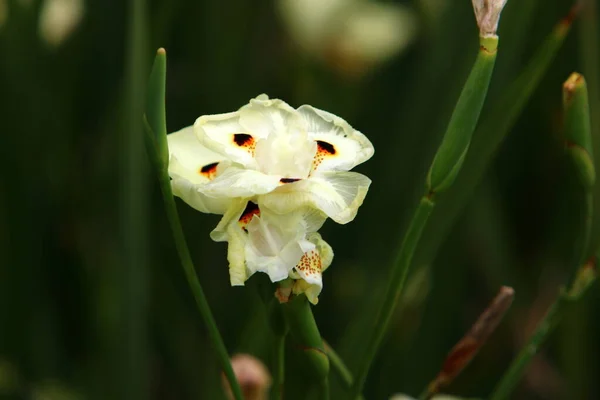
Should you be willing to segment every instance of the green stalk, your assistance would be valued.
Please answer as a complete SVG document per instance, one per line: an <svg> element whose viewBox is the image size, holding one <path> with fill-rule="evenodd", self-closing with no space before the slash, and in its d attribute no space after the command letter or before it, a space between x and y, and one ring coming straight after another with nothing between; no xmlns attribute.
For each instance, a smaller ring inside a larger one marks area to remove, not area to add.
<svg viewBox="0 0 600 400"><path fill-rule="evenodd" d="M497 55L498 37L481 37L480 42L480 47L477 58L456 105L442 142L435 156L427 177L427 191L438 194L452 185L461 168L468 149L482 109L484 104Z"/></svg>
<svg viewBox="0 0 600 400"><path fill-rule="evenodd" d="M283 399L283 395L285 376L285 335L275 335L275 352L273 373L274 377L273 385L271 391L271 399L274 400Z"/></svg>
<svg viewBox="0 0 600 400"><path fill-rule="evenodd" d="M472 69L458 100L441 144L433 160L426 182L426 193L422 198L406 232L392 266L391 274L383 303L379 311L373 335L369 338L364 356L351 389L351 399L357 398L360 394L373 360L388 328L391 318L401 296L412 262L415 251L435 204L434 197L451 186L459 172L470 145L471 138L477 124L486 96L496 59L498 38L494 37L481 37L479 51Z"/></svg>
<svg viewBox="0 0 600 400"><path fill-rule="evenodd" d="M147 13L145 0L130 0L128 8L128 26L125 89L126 102L121 146L120 163L121 174L119 208L121 247L123 258L121 300L123 307L121 312L119 326L121 330L115 360L119 364L115 366L119 374L118 397L124 399L139 400L148 398L147 313L147 288L148 248L147 219L149 207L147 170L143 152L143 125L142 118L146 85L145 81L146 61L146 54Z"/></svg>
<svg viewBox="0 0 600 400"><path fill-rule="evenodd" d="M600 151L600 30L598 24L599 20L598 13L598 0L586 0L583 4L582 14L579 23L579 50L582 72L585 77L588 84L590 112L590 117L592 129L592 138L596 152ZM594 243L600 238L600 214L596 214L594 219L591 237ZM595 189L594 193L595 199L595 208L600 209L600 184Z"/></svg>
<svg viewBox="0 0 600 400"><path fill-rule="evenodd" d="M210 339L215 349L225 375L231 387L235 400L243 400L242 392L231 365L228 353L220 334L201 285L198 279L186 241L179 217L174 197L172 193L167 161L168 157L167 141L166 137L167 133L164 101L165 97L166 65L166 53L164 49L158 49L150 80L147 106L145 118L146 126L147 149L150 160L156 172L166 212L182 267L201 315L207 328Z"/></svg>
<svg viewBox="0 0 600 400"><path fill-rule="evenodd" d="M494 154L515 123L548 69L570 30L573 21L579 12L579 8L574 6L568 16L558 23L550 34L540 46L530 61L515 81L511 83L499 101L490 107L490 113L485 115L482 119L474 135L471 148L466 157L464 163L465 167L450 190L447 197L437 207L432 218L435 223L429 225L426 229L424 236L425 240L420 244L416 258L420 264L429 264L458 214L465 205L493 159Z"/></svg>
<svg viewBox="0 0 600 400"><path fill-rule="evenodd" d="M304 295L295 296L288 302L282 305L283 312L289 328L289 335L294 346L300 350L303 358L309 366L308 370L314 380L318 381L320 393L320 398L328 398L328 391L329 359L326 354L323 342L307 298Z"/></svg>
<svg viewBox="0 0 600 400"><path fill-rule="evenodd" d="M274 400L283 399L284 394L285 372L285 341L289 330L287 322L283 312L282 307L278 300L273 296L272 287L270 284L267 286L262 286L267 290L259 291L259 296L265 305L269 323L273 336L274 345L272 349L273 350L272 359L271 370L273 374L273 383L270 392L270 399Z"/></svg>
<svg viewBox="0 0 600 400"><path fill-rule="evenodd" d="M326 353L334 370L339 376L345 385L349 388L352 386L353 380L352 374L341 358L327 342L323 339L324 348Z"/></svg>
<svg viewBox="0 0 600 400"><path fill-rule="evenodd" d="M591 148L591 132L587 88L584 78L580 75L575 73L565 83L563 89L563 101L565 117L565 144L566 152L577 171L580 185L584 193L582 224L579 236L575 238L572 265L572 274L566 286L560 293L535 331L494 390L490 400L499 400L508 398L524 373L526 368L547 338L564 316L569 303L576 301L583 295L596 278L595 267L585 261L587 257L591 228L593 205L593 197L592 192L595 181L595 172Z"/></svg>
<svg viewBox="0 0 600 400"><path fill-rule="evenodd" d="M551 306L543 320L538 325L534 333L515 359L494 390L489 400L499 400L508 399L521 378L532 359L537 353L540 347L545 341L564 316L568 304L579 299L596 279L595 265L591 263L587 263L578 270L573 284L570 290L561 292L556 300Z"/></svg>
<svg viewBox="0 0 600 400"><path fill-rule="evenodd" d="M338 374L347 389L351 388L354 380L351 372L342 359L328 343L323 339L324 348L326 353L328 357L333 370ZM359 400L364 400L364 396L359 396Z"/></svg>

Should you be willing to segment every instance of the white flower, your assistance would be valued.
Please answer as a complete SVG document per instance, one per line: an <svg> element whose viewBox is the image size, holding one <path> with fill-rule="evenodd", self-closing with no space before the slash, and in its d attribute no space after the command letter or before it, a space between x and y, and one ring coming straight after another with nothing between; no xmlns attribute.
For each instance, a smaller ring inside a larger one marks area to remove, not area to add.
<svg viewBox="0 0 600 400"><path fill-rule="evenodd" d="M205 195L217 198L234 197L250 198L258 195L258 201L279 214L285 214L302 207L315 207L338 223L349 223L355 216L365 197L371 181L364 175L347 171L370 158L374 152L373 146L363 134L355 130L346 122L333 114L305 105L296 110L281 100L269 100L266 95L261 95L236 112L199 117L194 126L195 132L203 145L233 162L201 189Z"/></svg>
<svg viewBox="0 0 600 400"><path fill-rule="evenodd" d="M45 0L40 13L39 20L39 32L41 37L50 45L55 47L61 44L77 27L83 18L84 12L84 5L83 0Z"/></svg>
<svg viewBox="0 0 600 400"><path fill-rule="evenodd" d="M417 26L417 19L414 12L402 5L361 0L277 0L279 13L292 38L303 51L323 60L331 67L347 75L358 76L364 75L370 68L386 61L406 48L416 38Z"/></svg>
<svg viewBox="0 0 600 400"><path fill-rule="evenodd" d="M371 181L365 175L347 171L370 158L375 151L367 138L339 117L307 105L294 109L282 101L261 95L236 112L200 117L193 126L168 135L169 159L168 169L174 194L199 211L224 215L218 225L211 233L212 240L228 243L228 257L231 285L242 285L255 272L267 273L272 282L281 282L278 298L284 302L293 294L304 294L315 305L322 288L322 272L332 263L333 251L317 232L329 216L339 223L351 222L363 201Z"/></svg>
<svg viewBox="0 0 600 400"><path fill-rule="evenodd" d="M228 259L230 266L230 277L232 285L242 285L255 272L266 272L274 283L287 278L305 254L313 251L316 247L313 234L322 226L326 218L320 211L309 208L302 208L283 215L274 213L266 207L245 199L237 199L228 210L216 228L210 233L214 241L228 241Z"/></svg>

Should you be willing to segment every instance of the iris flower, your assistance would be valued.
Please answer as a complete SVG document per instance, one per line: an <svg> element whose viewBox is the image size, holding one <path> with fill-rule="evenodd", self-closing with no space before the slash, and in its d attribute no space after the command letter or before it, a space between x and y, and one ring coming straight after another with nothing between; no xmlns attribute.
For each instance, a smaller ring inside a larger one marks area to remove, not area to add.
<svg viewBox="0 0 600 400"><path fill-rule="evenodd" d="M307 105L295 109L280 100L261 95L235 112L199 117L193 127L185 128L168 136L170 158L169 169L174 194L199 211L224 215L222 219L210 236L216 241L227 241L231 285L242 285L255 272L267 273L273 282L293 279L293 293L305 293L314 304L322 287L321 273L331 262L333 255L331 248L317 232L328 217L339 223L345 224L353 220L366 195L371 182L368 177L349 170L370 158L374 152L373 146L363 134L355 130L344 120L332 114Z"/></svg>

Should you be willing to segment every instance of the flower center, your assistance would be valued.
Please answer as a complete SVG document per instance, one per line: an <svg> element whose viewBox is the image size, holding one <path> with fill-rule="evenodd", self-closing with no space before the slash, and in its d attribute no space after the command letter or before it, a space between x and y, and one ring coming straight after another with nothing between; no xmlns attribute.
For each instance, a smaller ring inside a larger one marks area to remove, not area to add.
<svg viewBox="0 0 600 400"><path fill-rule="evenodd" d="M302 179L307 178L311 169L317 149L317 143L309 139L306 132L289 132L284 134L278 133L273 133L264 139L260 139L256 145L255 156L259 170L266 174L278 176L284 179Z"/></svg>

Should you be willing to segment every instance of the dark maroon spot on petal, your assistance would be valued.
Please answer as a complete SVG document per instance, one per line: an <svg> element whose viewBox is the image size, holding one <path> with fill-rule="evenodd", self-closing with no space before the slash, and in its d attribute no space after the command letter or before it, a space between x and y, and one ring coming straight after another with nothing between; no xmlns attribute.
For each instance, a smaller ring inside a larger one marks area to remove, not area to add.
<svg viewBox="0 0 600 400"><path fill-rule="evenodd" d="M253 141L253 137L248 134L238 133L233 135L233 141L239 146L249 145Z"/></svg>
<svg viewBox="0 0 600 400"><path fill-rule="evenodd" d="M330 154L336 154L336 150L334 146L328 142L322 141L317 140L317 144L319 149Z"/></svg>
<svg viewBox="0 0 600 400"><path fill-rule="evenodd" d="M249 201L246 206L245 210L242 213L239 219L239 223L241 226L243 230L247 232L246 226L252 219L254 215L260 215L260 210L257 204L253 203L254 202Z"/></svg>
<svg viewBox="0 0 600 400"><path fill-rule="evenodd" d="M215 162L215 163L208 164L202 167L201 170L202 173L210 173L215 171L219 162Z"/></svg>
<svg viewBox="0 0 600 400"><path fill-rule="evenodd" d="M302 179L298 178L281 178L280 181L280 183L285 183L283 184L296 182Z"/></svg>

